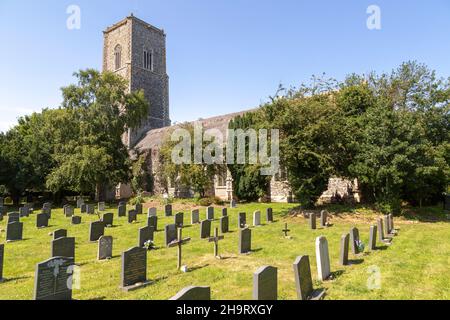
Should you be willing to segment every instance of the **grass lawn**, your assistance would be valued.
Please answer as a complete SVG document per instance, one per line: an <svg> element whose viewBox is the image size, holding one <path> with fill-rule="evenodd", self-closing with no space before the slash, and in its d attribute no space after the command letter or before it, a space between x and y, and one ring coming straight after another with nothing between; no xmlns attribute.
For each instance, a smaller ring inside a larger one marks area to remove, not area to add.
<svg viewBox="0 0 450 320"><path fill-rule="evenodd" d="M332 271L336 278L322 283L315 281L315 286L327 288L326 299L450 299L450 224L441 210L434 208L423 211L424 217L419 220L412 215L395 219L395 226L400 232L389 247L378 244L379 250L354 257L350 254L350 258L359 262L347 267L338 266L340 237L354 226L359 228L361 239L367 246L370 225L375 223L376 213L365 208L355 209L349 214L344 207L330 207L332 227L326 229L310 230L306 219L287 215L288 210L296 206L291 204L247 204L235 209L228 209L231 230L219 244L219 252L226 259L218 260L213 257L213 244L200 239L200 225L188 226L183 229L183 236L192 238L191 242L183 247L183 263L192 270L186 274L176 270L177 248L163 248L164 224L173 223L173 218L165 218L161 207L158 208L158 231L155 235L155 242L159 249L148 253L148 279L154 280L155 284L127 294L119 289L121 266L121 253L137 244L138 229L146 224L146 214L138 216L138 223L128 224L126 218L117 218L117 207L106 209L115 214L113 228L108 228L104 234L114 236L113 259L103 262L96 262L97 244L88 242L89 221L98 220L96 215L90 216L82 214L82 225L72 226L69 219L64 217L62 209L53 209L49 228L37 230L35 226L36 214L21 220L24 224L24 241L5 244L4 277L8 280L0 285L0 299L31 299L33 294L35 265L49 258L51 237L49 233L60 228L68 229L68 236L76 237L76 261L81 267L81 287L73 293L74 299L168 299L184 287L192 285L211 286L212 299L235 300L248 300L252 298L252 275L260 266L271 265L278 268L279 299L296 299L294 274L292 265L297 256L309 254L313 279L317 278L315 251L315 238L324 234L328 239ZM253 211L262 210L262 223L265 223L265 208L273 206L275 223L252 228L252 248L254 252L249 255L238 255L237 212L247 212L247 223L251 224ZM367 284L371 276L370 270L374 267L379 269L381 278L381 289L369 290ZM186 204L176 203L174 207L174 213L183 209L185 213L185 224L190 224L190 213ZM5 242L6 218L0 224L0 243ZM287 221L292 239L285 239L282 230ZM206 209L201 207L201 220L206 217ZM221 214L218 207L215 213L217 219ZM212 231L219 224L219 220L215 220Z"/></svg>

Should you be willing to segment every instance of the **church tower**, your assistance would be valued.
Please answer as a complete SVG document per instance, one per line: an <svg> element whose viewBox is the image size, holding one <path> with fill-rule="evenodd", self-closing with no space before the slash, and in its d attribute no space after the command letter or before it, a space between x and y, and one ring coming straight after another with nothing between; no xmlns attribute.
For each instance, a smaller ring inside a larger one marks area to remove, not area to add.
<svg viewBox="0 0 450 320"><path fill-rule="evenodd" d="M143 120L139 128L128 131L124 136L124 144L131 148L150 130L171 125L169 114L169 78L166 71L166 36L163 30L157 28L131 15L108 28L104 32L103 71L111 71L124 77L129 83L130 92L143 89L146 97L150 104L150 110L147 118Z"/></svg>

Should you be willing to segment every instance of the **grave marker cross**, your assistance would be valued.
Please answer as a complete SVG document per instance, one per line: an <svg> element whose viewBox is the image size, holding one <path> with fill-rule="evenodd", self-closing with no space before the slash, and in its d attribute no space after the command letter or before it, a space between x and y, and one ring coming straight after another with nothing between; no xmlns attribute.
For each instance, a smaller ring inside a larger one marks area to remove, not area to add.
<svg viewBox="0 0 450 320"><path fill-rule="evenodd" d="M215 228L214 237L209 238L209 242L214 242L214 256L219 259L221 258L219 254L218 253L218 247L219 241L224 239L224 236L219 236L219 233L218 228Z"/></svg>
<svg viewBox="0 0 450 320"><path fill-rule="evenodd" d="M292 230L288 229L288 225L289 224L285 223L285 229L281 231L285 232L284 233L285 237L288 237L288 232L289 232Z"/></svg>
<svg viewBox="0 0 450 320"><path fill-rule="evenodd" d="M182 239L182 229L180 228L178 228L178 236L177 240L172 241L169 245L169 247L173 247L177 246L178 248L178 269L181 269L182 253L182 245L185 244L191 240L191 238L188 238Z"/></svg>

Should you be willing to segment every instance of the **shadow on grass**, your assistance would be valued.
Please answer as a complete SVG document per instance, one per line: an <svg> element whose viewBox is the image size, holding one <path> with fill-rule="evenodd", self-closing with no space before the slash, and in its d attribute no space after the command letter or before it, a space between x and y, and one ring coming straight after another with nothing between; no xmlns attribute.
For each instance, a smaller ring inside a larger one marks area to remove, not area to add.
<svg viewBox="0 0 450 320"><path fill-rule="evenodd" d="M348 265L358 265L364 263L364 259L356 259L352 260L349 260Z"/></svg>
<svg viewBox="0 0 450 320"><path fill-rule="evenodd" d="M345 273L345 271L343 270L339 270L337 271L331 272L330 276L330 280L334 280L336 279Z"/></svg>
<svg viewBox="0 0 450 320"><path fill-rule="evenodd" d="M29 279L32 277L30 276L21 276L17 277L11 278L6 278L2 279L2 282L0 283L6 283L10 282L24 280Z"/></svg>
<svg viewBox="0 0 450 320"><path fill-rule="evenodd" d="M189 268L189 270L187 271L192 272L208 267L209 265L209 264L205 264L205 265L195 267Z"/></svg>
<svg viewBox="0 0 450 320"><path fill-rule="evenodd" d="M259 252L263 250L263 248L256 248L258 249L253 249L249 252L254 253Z"/></svg>

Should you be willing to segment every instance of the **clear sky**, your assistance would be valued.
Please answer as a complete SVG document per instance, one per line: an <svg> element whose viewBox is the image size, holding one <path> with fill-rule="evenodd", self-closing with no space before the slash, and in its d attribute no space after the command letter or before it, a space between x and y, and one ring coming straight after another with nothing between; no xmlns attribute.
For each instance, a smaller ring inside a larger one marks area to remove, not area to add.
<svg viewBox="0 0 450 320"><path fill-rule="evenodd" d="M441 76L450 77L450 1L446 0L327 0L123 0L119 1L105 0L0 0L0 130L6 130L16 123L17 117L48 107L57 107L61 101L60 88L74 81L72 75L74 71L90 67L101 69L102 53L102 30L133 12L136 16L166 31L167 43L168 73L170 77L170 97L171 117L173 121L185 121L253 108L274 94L279 84L296 86L310 79L311 75L324 73L341 80L349 73L382 72L389 71L404 61L413 59L427 64ZM65 24L69 16L66 12L68 5L78 5L81 10L81 29L69 30ZM378 5L381 10L381 30L368 30L366 23L369 16L366 11L369 5Z"/></svg>

